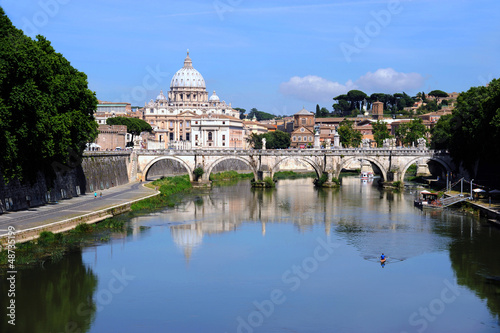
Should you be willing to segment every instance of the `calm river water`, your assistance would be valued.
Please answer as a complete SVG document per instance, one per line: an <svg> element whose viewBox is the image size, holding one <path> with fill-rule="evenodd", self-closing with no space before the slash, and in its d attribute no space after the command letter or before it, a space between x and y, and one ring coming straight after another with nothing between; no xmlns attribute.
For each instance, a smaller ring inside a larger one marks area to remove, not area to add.
<svg viewBox="0 0 500 333"><path fill-rule="evenodd" d="M187 198L179 207L130 220L130 232L115 235L111 241L70 255L56 263L18 273L16 301L17 306L16 331L22 332L362 332L500 332L500 231L479 220L453 211L423 211L413 207L414 192L394 193L380 190L372 183L362 183L358 177L344 177L342 189L316 190L311 179L281 180L275 190L252 190L248 182L243 181L233 186L214 187L212 191ZM14 331L2 318L2 332ZM382 252L389 258L383 266L378 258Z"/></svg>

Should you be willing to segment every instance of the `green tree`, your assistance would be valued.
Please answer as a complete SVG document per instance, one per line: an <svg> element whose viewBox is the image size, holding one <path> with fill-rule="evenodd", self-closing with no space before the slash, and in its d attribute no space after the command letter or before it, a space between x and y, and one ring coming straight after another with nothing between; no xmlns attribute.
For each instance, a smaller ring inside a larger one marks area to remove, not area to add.
<svg viewBox="0 0 500 333"><path fill-rule="evenodd" d="M290 145L291 140L290 139L290 135L287 133L278 130L276 131L260 134L252 133L247 139L250 145L255 149L262 149L263 145L262 140L264 137L266 140L266 149L287 149Z"/></svg>
<svg viewBox="0 0 500 333"><path fill-rule="evenodd" d="M72 165L74 157L80 157L87 143L93 141L97 135L97 124L93 116L98 103L95 93L89 90L86 75L72 67L67 59L55 51L48 40L39 35L33 40L14 27L1 7L0 10L0 168L5 180L8 181L16 178L20 180L34 180L39 170L49 177L54 175L54 165Z"/></svg>
<svg viewBox="0 0 500 333"><path fill-rule="evenodd" d="M378 147L382 147L384 138L385 139L393 137L390 133L386 123L379 120L376 121L378 122L370 124L372 125L374 139L376 142Z"/></svg>
<svg viewBox="0 0 500 333"><path fill-rule="evenodd" d="M147 132L152 133L152 127L145 121L141 119L130 117L114 117L112 118L107 118L105 122L109 125L122 125L127 126L127 132L132 135L131 142L133 142L134 136L138 136L143 132ZM129 146L129 144L126 145Z"/></svg>
<svg viewBox="0 0 500 333"><path fill-rule="evenodd" d="M429 96L435 97L436 102L438 98L442 98L450 96L445 92L441 90L434 90L430 92L429 91L428 96Z"/></svg>
<svg viewBox="0 0 500 333"><path fill-rule="evenodd" d="M347 120L343 120L340 124L338 128L339 137L343 147L359 147L362 139L362 133L354 129L354 122Z"/></svg>
<svg viewBox="0 0 500 333"><path fill-rule="evenodd" d="M347 94L347 98L350 103L350 111L354 110L355 109L361 110L363 106L363 100L364 100L369 97L363 92L359 90L350 90Z"/></svg>
<svg viewBox="0 0 500 333"><path fill-rule="evenodd" d="M317 103L316 108L316 112L315 117L317 118L321 118L330 116L330 113L327 108L324 107L320 108L320 107Z"/></svg>
<svg viewBox="0 0 500 333"><path fill-rule="evenodd" d="M431 131L432 136L431 137L431 149L447 149L450 145L452 134L453 133L451 125L451 121L452 115L445 115L440 117L438 121Z"/></svg>
<svg viewBox="0 0 500 333"><path fill-rule="evenodd" d="M449 149L450 153L457 163L463 163L470 173L474 175L477 166L482 162L492 165L500 163L500 80L494 79L487 86L475 87L470 88L467 92L461 93L457 99L457 104L450 120L450 126L451 136Z"/></svg>
<svg viewBox="0 0 500 333"><path fill-rule="evenodd" d="M401 123L395 131L395 135L398 140L404 145L411 145L412 143L416 143L417 139L424 137L428 131L423 123L422 119L418 118L409 122Z"/></svg>
<svg viewBox="0 0 500 333"><path fill-rule="evenodd" d="M249 111L251 111L248 115L248 119L253 119L254 115L257 120L257 121L266 120L270 120L275 118L276 116L272 114L257 110L256 108L253 108Z"/></svg>
<svg viewBox="0 0 500 333"><path fill-rule="evenodd" d="M235 110L239 111L240 115L239 116L240 119L244 119L245 117L245 115L246 109L240 108L232 108Z"/></svg>
<svg viewBox="0 0 500 333"><path fill-rule="evenodd" d="M350 110L350 105L348 101L347 100L347 95L340 95L334 98L334 100L338 102L332 105L335 113L339 115L345 115L349 114Z"/></svg>

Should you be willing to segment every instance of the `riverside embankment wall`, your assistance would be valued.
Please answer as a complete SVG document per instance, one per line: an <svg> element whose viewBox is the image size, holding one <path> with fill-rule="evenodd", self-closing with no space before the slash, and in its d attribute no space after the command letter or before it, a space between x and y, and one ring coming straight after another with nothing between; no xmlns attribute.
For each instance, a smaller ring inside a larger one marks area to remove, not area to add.
<svg viewBox="0 0 500 333"><path fill-rule="evenodd" d="M73 165L69 166L59 165L54 165L54 171L55 177L50 178L45 176L40 172L33 183L21 183L17 180L13 180L5 184L0 173L0 214L7 211L14 211L42 205L105 189L113 186L125 184L129 182L131 152L89 152L84 154L83 158Z"/></svg>

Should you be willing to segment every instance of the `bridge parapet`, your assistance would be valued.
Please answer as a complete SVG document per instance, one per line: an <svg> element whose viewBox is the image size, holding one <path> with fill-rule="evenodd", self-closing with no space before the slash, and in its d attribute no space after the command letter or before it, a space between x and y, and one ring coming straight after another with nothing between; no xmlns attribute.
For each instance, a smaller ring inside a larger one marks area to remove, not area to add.
<svg viewBox="0 0 500 333"><path fill-rule="evenodd" d="M137 154L142 155L176 155L191 156L195 155L200 156L228 156L232 155L241 156L255 155L270 156L314 156L367 155L380 155L387 156L392 155L405 156L409 155L422 156L436 155L435 150L412 148L398 148L394 149L380 148L337 148L335 149L279 149L273 150L269 149L263 150L257 150L251 149L247 150L221 149L201 149L179 150L136 150Z"/></svg>
<svg viewBox="0 0 500 333"><path fill-rule="evenodd" d="M136 150L138 172L143 178L153 164L162 159L174 159L184 165L191 178L194 168L201 167L205 170L204 180L208 181L209 176L215 165L225 160L233 158L242 161L248 165L255 175L269 173L271 177L278 171L281 164L292 159L300 163L306 163L314 169L319 177L325 173L332 177L338 177L342 169L356 160L368 162L378 167L384 180L394 181L403 180L405 172L411 164L423 165L432 160L441 164L449 172L451 168L451 160L447 152L413 147L409 148L346 148L324 149L295 149L259 150L251 149L247 150L235 149L200 149L178 150Z"/></svg>

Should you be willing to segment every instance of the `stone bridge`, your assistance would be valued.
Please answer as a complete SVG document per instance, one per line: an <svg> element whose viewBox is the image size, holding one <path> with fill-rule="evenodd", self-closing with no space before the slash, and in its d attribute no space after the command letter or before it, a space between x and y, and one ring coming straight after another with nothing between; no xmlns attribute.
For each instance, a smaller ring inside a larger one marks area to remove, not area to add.
<svg viewBox="0 0 500 333"><path fill-rule="evenodd" d="M226 160L239 160L246 164L253 173L256 180L262 180L266 177L273 177L275 172L279 171L281 164L291 159L297 162L309 164L315 171L318 177L326 174L330 183L333 177L338 178L342 169L354 162L360 162L363 170L364 166L372 167L379 174L383 181L389 182L394 181L402 181L407 170L413 164L417 164L417 174L430 175L428 166L433 164L434 171L436 164L440 166L441 174L453 170L454 166L448 154L444 152L418 148L341 148L339 149L261 150L202 149L186 150L138 150L133 152L131 158L137 173L137 178L145 180L149 170L154 164L161 160L166 159L177 161L186 168L191 181L195 181L194 169L200 167L205 171L200 182L209 182L209 177L214 167L219 163Z"/></svg>

